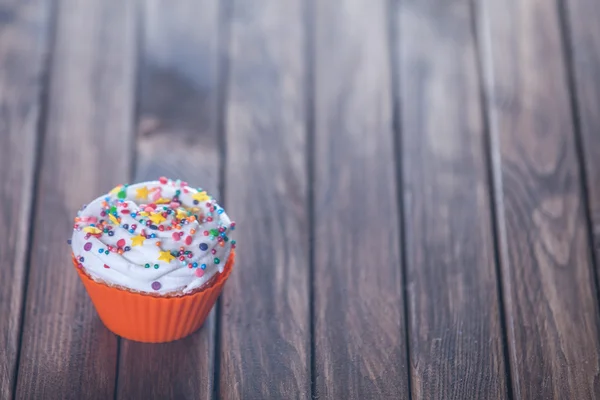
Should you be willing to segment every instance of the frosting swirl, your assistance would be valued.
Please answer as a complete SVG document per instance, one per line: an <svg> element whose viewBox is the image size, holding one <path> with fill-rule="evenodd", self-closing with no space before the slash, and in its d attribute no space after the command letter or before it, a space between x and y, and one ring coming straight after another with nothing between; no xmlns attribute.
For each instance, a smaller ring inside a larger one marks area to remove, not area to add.
<svg viewBox="0 0 600 400"><path fill-rule="evenodd" d="M107 194L96 199L79 211L75 221L71 245L79 267L84 269L93 279L136 291L163 295L188 293L201 286L223 269L235 242L228 237L235 225L220 206L204 190L191 188L185 182L163 179L131 185L119 185Z"/></svg>

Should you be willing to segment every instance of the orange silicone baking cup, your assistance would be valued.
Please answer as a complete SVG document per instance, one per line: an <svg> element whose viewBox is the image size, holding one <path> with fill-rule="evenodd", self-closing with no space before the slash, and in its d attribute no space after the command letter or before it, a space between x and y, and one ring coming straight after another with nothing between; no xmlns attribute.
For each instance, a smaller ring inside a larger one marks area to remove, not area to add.
<svg viewBox="0 0 600 400"><path fill-rule="evenodd" d="M220 294L235 262L235 253L232 252L222 273L218 273L209 286L201 290L188 295L167 297L137 293L95 281L88 276L81 268L77 268L77 261L73 259L77 271L104 325L112 332L124 338L140 342L157 343L172 341L189 335L201 327Z"/></svg>

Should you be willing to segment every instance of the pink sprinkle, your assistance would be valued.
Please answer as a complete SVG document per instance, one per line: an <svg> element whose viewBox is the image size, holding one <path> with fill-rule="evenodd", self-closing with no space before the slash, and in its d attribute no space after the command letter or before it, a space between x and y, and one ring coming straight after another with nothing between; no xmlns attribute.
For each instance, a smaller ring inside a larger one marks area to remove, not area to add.
<svg viewBox="0 0 600 400"><path fill-rule="evenodd" d="M180 240L180 236L179 236L178 232L173 232L172 236L173 240L178 241Z"/></svg>
<svg viewBox="0 0 600 400"><path fill-rule="evenodd" d="M181 181L181 185L182 187L187 186L188 186L188 183L184 181Z"/></svg>
<svg viewBox="0 0 600 400"><path fill-rule="evenodd" d="M156 192L152 194L152 200L156 201L157 200L161 197L161 195L160 191L156 191Z"/></svg>
<svg viewBox="0 0 600 400"><path fill-rule="evenodd" d="M153 208L149 206L148 206L144 208L144 211L147 212L152 212L153 210Z"/></svg>
<svg viewBox="0 0 600 400"><path fill-rule="evenodd" d="M104 268L109 269L110 267L108 265L104 264Z"/></svg>
<svg viewBox="0 0 600 400"><path fill-rule="evenodd" d="M120 239L119 241L118 239L117 246L122 248L124 247L126 243L124 239Z"/></svg>
<svg viewBox="0 0 600 400"><path fill-rule="evenodd" d="M196 268L198 269L195 269L195 275L198 277L202 277L204 274L204 270L200 268Z"/></svg>
<svg viewBox="0 0 600 400"><path fill-rule="evenodd" d="M191 245L192 241L192 236L187 236L185 240L186 245Z"/></svg>
<svg viewBox="0 0 600 400"><path fill-rule="evenodd" d="M165 177L161 177L160 176L159 181L162 184L166 184L167 182L167 178Z"/></svg>
<svg viewBox="0 0 600 400"><path fill-rule="evenodd" d="M176 202L171 202L169 206L170 206L170 208L174 209L178 207L179 207L180 203Z"/></svg>

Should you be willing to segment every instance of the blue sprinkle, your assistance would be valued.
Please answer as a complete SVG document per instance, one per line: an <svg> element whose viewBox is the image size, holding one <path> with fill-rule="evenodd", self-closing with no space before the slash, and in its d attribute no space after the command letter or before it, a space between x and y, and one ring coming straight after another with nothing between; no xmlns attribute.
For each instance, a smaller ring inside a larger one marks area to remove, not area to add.
<svg viewBox="0 0 600 400"><path fill-rule="evenodd" d="M208 249L208 245L205 243L201 243L199 246L199 247L202 251L206 251Z"/></svg>
<svg viewBox="0 0 600 400"><path fill-rule="evenodd" d="M222 209L220 209L216 212L218 212L218 214L223 214L224 210Z"/></svg>
<svg viewBox="0 0 600 400"><path fill-rule="evenodd" d="M149 236L152 238L156 238L156 234L154 233L153 233Z"/></svg>
<svg viewBox="0 0 600 400"><path fill-rule="evenodd" d="M98 251L101 255L104 251L103 249L99 249Z"/></svg>
<svg viewBox="0 0 600 400"><path fill-rule="evenodd" d="M67 242L69 245L72 243L71 239L68 239Z"/></svg>
<svg viewBox="0 0 600 400"><path fill-rule="evenodd" d="M202 264L201 267L201 269L204 269L202 270L206 269L206 264Z"/></svg>
<svg viewBox="0 0 600 400"><path fill-rule="evenodd" d="M129 231L130 233L134 233L136 231L134 229L130 229Z"/></svg>
<svg viewBox="0 0 600 400"><path fill-rule="evenodd" d="M130 214L132 218L135 218L137 215L135 212Z"/></svg>
<svg viewBox="0 0 600 400"><path fill-rule="evenodd" d="M197 264L199 263L195 262L191 265L195 268L199 265Z"/></svg>
<svg viewBox="0 0 600 400"><path fill-rule="evenodd" d="M227 235L225 234L227 233L224 232L220 233L221 238L222 237L225 237Z"/></svg>

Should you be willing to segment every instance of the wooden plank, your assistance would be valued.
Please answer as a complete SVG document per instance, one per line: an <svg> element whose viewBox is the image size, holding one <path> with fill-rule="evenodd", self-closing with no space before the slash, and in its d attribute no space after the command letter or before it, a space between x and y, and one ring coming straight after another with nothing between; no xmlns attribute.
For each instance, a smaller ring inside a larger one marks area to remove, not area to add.
<svg viewBox="0 0 600 400"><path fill-rule="evenodd" d="M446 1L429 0L425 1L401 1L397 10L397 57L401 111L402 163L404 186L405 243L410 329L411 386L413 398L463 399L468 398L503 399L508 397L495 259L492 218L479 81L469 0Z"/></svg>
<svg viewBox="0 0 600 400"><path fill-rule="evenodd" d="M581 183L576 153L572 118L561 41L557 3L535 0L512 0L501 2L487 0L482 3L482 37L496 180L498 219L500 235L502 273L514 398L561 398L586 399L600 397L599 373L598 311L581 188Z"/></svg>
<svg viewBox="0 0 600 400"><path fill-rule="evenodd" d="M72 230L72 219L81 205L127 179L129 174L133 105L135 51L134 44L134 11L131 2L112 1L92 2L66 0L60 2L55 46L52 59L47 122L43 144L31 250L31 258L16 398L105 399L113 396L116 370L117 338L102 325L72 265L70 249L65 242Z"/></svg>
<svg viewBox="0 0 600 400"><path fill-rule="evenodd" d="M0 193L0 224L3 228L0 232L0 267L2 278L0 282L0 314L3 320L3 327L0 331L0 399L12 398L15 385L26 272L26 263L30 221L33 198L38 126L41 115L41 96L45 64L43 54L48 44L50 21L50 12L48 4L40 1L4 1L1 7L0 32L0 59L4 60L0 75L0 108L1 112L0 139L0 168L3 178L3 184Z"/></svg>
<svg viewBox="0 0 600 400"><path fill-rule="evenodd" d="M334 2L315 2L315 115L314 190L315 252L314 309L316 395L321 398L344 399L408 399L408 371L406 351L397 189L394 156L390 59L386 1L364 2L349 0Z"/></svg>
<svg viewBox="0 0 600 400"><path fill-rule="evenodd" d="M219 86L218 66L219 16L218 0L186 1L151 0L144 3L142 48L140 66L141 80L138 94L139 98L137 152L134 181L154 180L161 176L185 180L195 187L204 187L214 196L218 196L220 159L217 126L217 106ZM123 399L142 398L210 399L213 393L213 373L215 316L213 310L202 329L184 339L164 344L145 344L122 340L119 366L118 397Z"/></svg>
<svg viewBox="0 0 600 400"><path fill-rule="evenodd" d="M598 134L600 127L600 77L600 14L600 2L592 0L569 1L565 19L567 26L567 35L570 40L567 44L570 50L567 54L572 55L571 64L576 107L581 139L581 151L584 156L588 198L592 221L596 256L596 261L600 260L600 142Z"/></svg>
<svg viewBox="0 0 600 400"><path fill-rule="evenodd" d="M220 399L271 399L310 398L310 354L308 225L306 149L306 103L305 33L303 22L303 5L301 1L262 0L258 2L235 1L232 7L229 55L230 65L226 110L227 152L226 183L226 210L238 223L234 237L239 242L238 261L224 292L222 304L220 367Z"/></svg>

